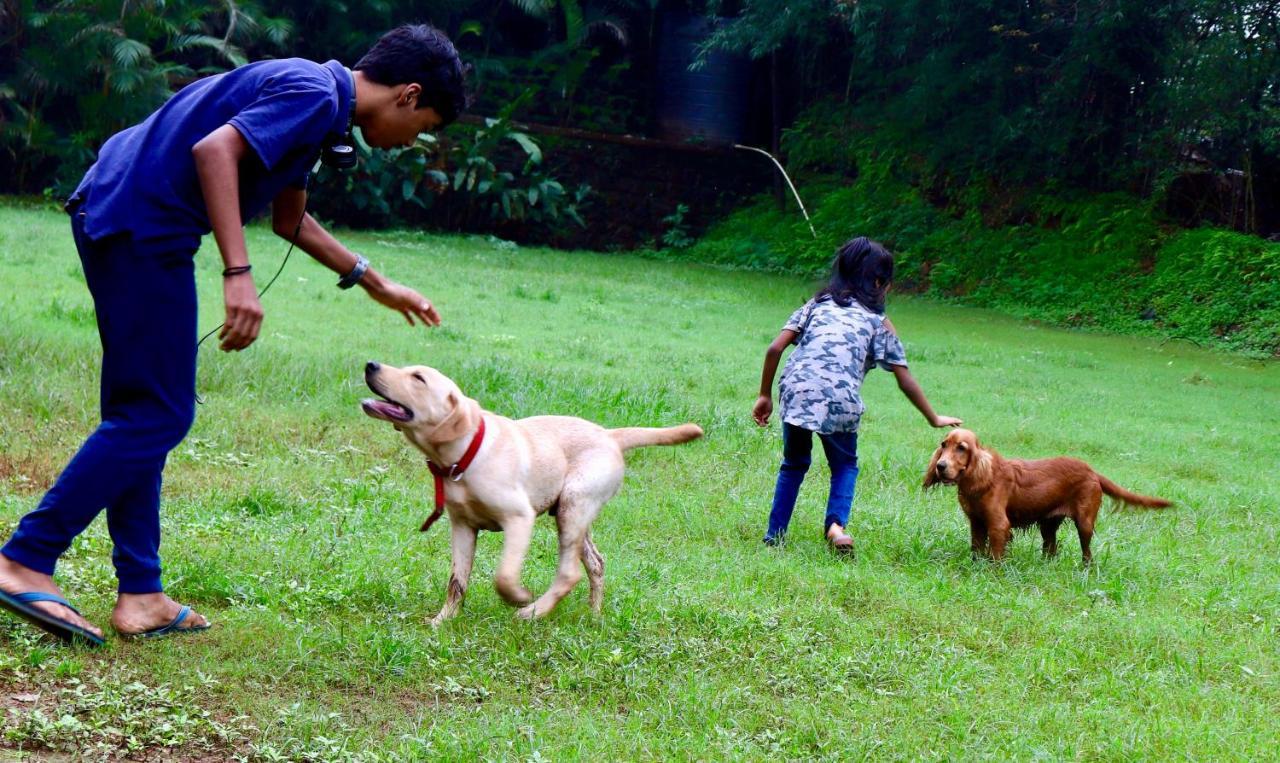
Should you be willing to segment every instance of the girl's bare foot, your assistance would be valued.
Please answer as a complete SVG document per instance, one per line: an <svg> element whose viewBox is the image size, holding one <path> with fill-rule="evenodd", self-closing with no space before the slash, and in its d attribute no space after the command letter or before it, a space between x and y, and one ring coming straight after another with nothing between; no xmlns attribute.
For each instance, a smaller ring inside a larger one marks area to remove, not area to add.
<svg viewBox="0 0 1280 763"><path fill-rule="evenodd" d="M12 595L29 592L40 592L62 596L62 592L54 582L52 577L26 567L0 554L0 590ZM30 606L54 617L77 626L102 638L101 630L72 610L65 606L51 602L32 602Z"/></svg>
<svg viewBox="0 0 1280 763"><path fill-rule="evenodd" d="M828 527L826 535L828 542L834 550L844 553L852 551L853 545L853 539L845 532L843 527L834 523Z"/></svg>
<svg viewBox="0 0 1280 763"><path fill-rule="evenodd" d="M111 621L117 632L123 635L136 635L169 625L178 616L182 606L163 593L145 594L119 594L116 606L112 614ZM176 630L182 631L200 629L208 626L208 621L201 615L192 611Z"/></svg>

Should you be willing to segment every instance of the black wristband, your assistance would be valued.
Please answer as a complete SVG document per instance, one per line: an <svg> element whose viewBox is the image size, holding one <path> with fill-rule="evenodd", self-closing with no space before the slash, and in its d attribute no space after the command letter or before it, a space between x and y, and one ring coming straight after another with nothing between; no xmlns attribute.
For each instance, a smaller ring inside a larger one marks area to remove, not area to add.
<svg viewBox="0 0 1280 763"><path fill-rule="evenodd" d="M346 275L341 278L337 284L338 288L343 289L349 289L359 282L369 267L368 259L356 253L357 262L353 269Z"/></svg>
<svg viewBox="0 0 1280 763"><path fill-rule="evenodd" d="M249 273L253 269L251 265L245 264L247 265L241 266L231 267L224 270L222 274L224 278Z"/></svg>

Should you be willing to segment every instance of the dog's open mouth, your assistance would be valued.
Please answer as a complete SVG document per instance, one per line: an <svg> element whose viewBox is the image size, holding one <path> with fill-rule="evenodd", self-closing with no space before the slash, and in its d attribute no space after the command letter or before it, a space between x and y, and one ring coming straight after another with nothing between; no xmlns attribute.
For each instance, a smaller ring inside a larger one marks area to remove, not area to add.
<svg viewBox="0 0 1280 763"><path fill-rule="evenodd" d="M361 401L363 411L371 417L396 423L404 423L413 419L413 413L409 408L389 398L379 389L373 383L369 383L370 389L377 394L379 398L367 398Z"/></svg>
<svg viewBox="0 0 1280 763"><path fill-rule="evenodd" d="M384 420L403 423L412 420L413 414L408 408L396 402L386 399L364 399L361 403L363 409L366 414L372 417Z"/></svg>

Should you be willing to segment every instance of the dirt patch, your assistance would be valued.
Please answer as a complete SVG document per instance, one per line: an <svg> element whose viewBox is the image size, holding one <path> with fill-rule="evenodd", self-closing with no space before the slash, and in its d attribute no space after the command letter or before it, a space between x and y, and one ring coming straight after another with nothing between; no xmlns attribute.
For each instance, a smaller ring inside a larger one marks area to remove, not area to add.
<svg viewBox="0 0 1280 763"><path fill-rule="evenodd" d="M4 484L15 493L27 495L46 492L53 483L64 464L54 461L52 457L42 456L19 455L0 453L0 484Z"/></svg>
<svg viewBox="0 0 1280 763"><path fill-rule="evenodd" d="M131 763L221 763L248 752L247 742L240 740L230 743L218 738L208 738L178 748L152 747L129 753L124 748L111 745L68 751L67 746L74 743L47 745L38 739L28 739L18 743L11 740L12 732L19 730L27 719L38 711L47 719L54 720L68 712L63 691L71 686L70 682L62 681L55 683L28 684L24 683L0 684L0 745L0 761L39 761L43 763L69 761L127 761ZM218 718L225 726L231 722L226 718Z"/></svg>

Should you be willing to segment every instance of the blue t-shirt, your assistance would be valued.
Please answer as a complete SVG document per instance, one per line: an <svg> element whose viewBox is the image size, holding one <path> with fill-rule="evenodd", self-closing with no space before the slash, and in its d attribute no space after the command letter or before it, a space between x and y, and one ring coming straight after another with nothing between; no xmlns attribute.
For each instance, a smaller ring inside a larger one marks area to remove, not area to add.
<svg viewBox="0 0 1280 763"><path fill-rule="evenodd" d="M92 239L127 232L137 241L194 250L211 227L191 151L196 143L224 124L232 124L248 142L256 156L241 163L239 191L242 220L247 220L264 211L274 197L288 186L305 187L306 177L326 141L347 131L355 94L351 75L337 60L319 64L300 58L260 61L197 81L180 90L146 120L113 136L102 146L95 164L89 169L72 198L80 198L86 233Z"/></svg>

